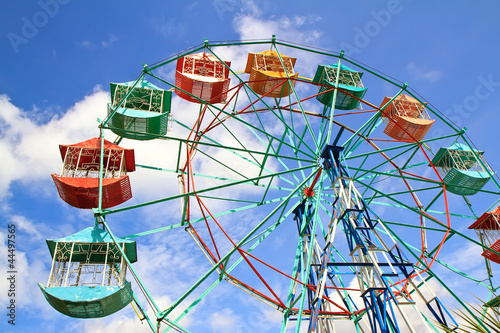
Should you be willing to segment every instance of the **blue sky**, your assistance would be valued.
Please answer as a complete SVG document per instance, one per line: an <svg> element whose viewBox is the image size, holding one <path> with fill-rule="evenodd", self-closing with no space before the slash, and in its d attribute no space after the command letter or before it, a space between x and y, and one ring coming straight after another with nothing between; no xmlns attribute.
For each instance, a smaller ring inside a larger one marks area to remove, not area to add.
<svg viewBox="0 0 500 333"><path fill-rule="evenodd" d="M495 171L500 164L497 129L500 118L500 68L498 64L500 25L498 21L499 4L495 1L361 1L355 2L319 1L315 2L244 0L118 2L40 0L36 2L1 2L0 7L0 58L1 62L0 81L0 214L4 222L0 235L2 239L0 265L6 264L7 224L17 225L17 263L19 267L16 328L7 325L4 314L0 323L1 331L28 332L35 328L50 332L66 326L77 332L134 332L145 328L129 308L106 319L91 321L79 321L61 316L46 303L35 282L46 282L50 268L50 259L44 240L71 234L93 224L92 213L68 207L59 198L49 175L60 169L58 145L75 143L98 135L96 118L105 116L109 93L109 82L132 81L140 73L143 63L151 64L209 40L214 41L269 39L273 34L282 40L338 52L343 48L348 56L403 82L408 82L413 89L458 126L468 128L467 134L484 155ZM153 263L137 267L158 295L159 303L168 305L174 295L167 290L185 287L182 275L206 270L207 264L199 253L189 258L181 249L186 246L195 252L194 244L185 245L175 232L164 237L156 236L144 241L142 249L162 262L170 262L180 270L167 273ZM185 322L194 332L256 331L275 332L280 320L273 312L250 301L245 309L238 310L238 305L223 303L233 290L228 287L210 301L214 311L200 310ZM136 179L152 186L153 190L142 187L134 188L134 194L150 200L163 190L152 177L157 175L145 173ZM168 208L137 213L136 217L147 226L154 227L153 220L164 219ZM6 279L2 278L0 294L1 307L8 303ZM115 223L116 234L127 234L127 229L142 230L136 226ZM158 145L152 142L143 152L135 151L138 158L154 152ZM171 283L160 282L155 276L171 277ZM479 210L493 204L496 199L489 198ZM242 294L234 302L247 302ZM262 326L252 326L251 322L260 320ZM157 158L168 160L172 157L165 154ZM188 118L179 112L179 119Z"/></svg>

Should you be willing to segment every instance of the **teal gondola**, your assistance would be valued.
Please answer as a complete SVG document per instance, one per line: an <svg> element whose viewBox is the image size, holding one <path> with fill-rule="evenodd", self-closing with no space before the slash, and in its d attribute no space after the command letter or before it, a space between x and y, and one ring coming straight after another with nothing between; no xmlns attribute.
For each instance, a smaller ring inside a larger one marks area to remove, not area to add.
<svg viewBox="0 0 500 333"><path fill-rule="evenodd" d="M434 166L440 169L444 184L449 192L460 195L472 195L477 193L489 180L493 172L485 167L487 165L482 156L484 151L471 150L469 146L465 144L456 143L447 148L441 147L431 162Z"/></svg>
<svg viewBox="0 0 500 333"><path fill-rule="evenodd" d="M133 296L130 283L125 280L127 263L116 245L112 240L108 232L97 227L90 227L68 237L46 241L53 259L47 287L40 283L38 284L49 304L59 312L71 317L80 318L97 318L107 316L120 310L133 300ZM123 239L116 238L118 244L131 263L137 262L136 242Z"/></svg>

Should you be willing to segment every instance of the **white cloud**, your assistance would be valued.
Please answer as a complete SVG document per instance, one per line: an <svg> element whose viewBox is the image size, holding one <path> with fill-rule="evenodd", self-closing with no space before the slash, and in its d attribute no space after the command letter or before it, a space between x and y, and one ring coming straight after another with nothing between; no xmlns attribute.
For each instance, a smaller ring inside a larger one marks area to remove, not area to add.
<svg viewBox="0 0 500 333"><path fill-rule="evenodd" d="M0 198L5 198L11 195L10 188L14 182L31 185L27 190L45 195L55 195L56 191L49 174L60 172L62 164L58 146L62 144L72 144L99 136L97 118L105 119L106 111L106 106L109 100L109 94L97 87L92 94L85 97L67 110L62 116L54 116L49 122L38 124L30 115L33 111L22 110L11 103L7 95L0 95L0 152L2 156L0 187ZM130 173L132 185L133 194L146 200L150 200L171 195L178 193L177 179L175 174L169 173L156 172L155 177L151 177L151 172L139 169L134 173ZM123 140L120 146L135 149L136 163L146 165L174 169L177 156L161 152L175 151L179 142L161 140L142 142L130 140ZM105 138L111 141L117 136L105 130ZM184 135L182 129L176 129L179 135ZM8 209L4 202L4 210Z"/></svg>
<svg viewBox="0 0 500 333"><path fill-rule="evenodd" d="M93 45L89 42L91 41L85 40L81 42L77 42L77 45L81 46L85 48L91 48L92 46Z"/></svg>
<svg viewBox="0 0 500 333"><path fill-rule="evenodd" d="M212 314L211 318L209 319L210 323L210 326L214 332L218 332L222 333L227 332L234 332L234 328L236 327L238 322L241 322L241 318L233 313L233 312L229 307L224 309L216 312Z"/></svg>
<svg viewBox="0 0 500 333"><path fill-rule="evenodd" d="M284 16L281 17L278 22L282 29L297 29L302 27L306 25L315 23L323 19L319 16L313 15L306 15L308 16L303 15L301 16L297 15L292 17Z"/></svg>
<svg viewBox="0 0 500 333"><path fill-rule="evenodd" d="M194 2L187 6L187 9L191 11L191 10L195 10L199 5L198 1L194 1Z"/></svg>
<svg viewBox="0 0 500 333"><path fill-rule="evenodd" d="M484 274L487 273L483 270L479 269L484 266L484 257L481 256L483 250L480 246L470 242L460 244L460 247L455 250L447 254L445 259L446 263L455 268L462 271L466 271L470 272L472 271Z"/></svg>
<svg viewBox="0 0 500 333"><path fill-rule="evenodd" d="M6 95L0 95L0 124L1 128L0 145L0 151L2 155L2 177L0 181L0 199L10 195L10 187L13 181L17 181L25 184L30 183L35 187L41 184L37 182L46 183L50 178L50 173L57 173L61 167L61 159L58 148L58 144L71 144L98 136L96 117L105 114L106 104L109 99L109 94L98 89L91 95L86 97L81 101L77 103L61 116L55 116L48 122L44 124L38 124L28 116L30 112L21 109L12 104Z"/></svg>
<svg viewBox="0 0 500 333"><path fill-rule="evenodd" d="M4 233L0 233L0 249L5 255L0 258L0 267L7 268L10 264L14 265L13 270L17 273L11 274L4 269L3 277L0 281L0 290L3 290L0 294L0 304L5 305L13 298L16 302L16 307L32 314L38 312L47 318L51 318L55 316L53 309L47 303L37 285L38 282L46 283L48 276L48 272L45 265L48 260L41 258L38 260L29 259L31 254L23 250L22 243L29 243L30 239L21 236L19 230L16 231L15 245L14 262L8 262L8 251L7 238ZM14 274L15 288L13 290L15 294L10 297L7 292L11 286L10 281L6 278ZM36 252L35 248L30 250Z"/></svg>
<svg viewBox="0 0 500 333"><path fill-rule="evenodd" d="M14 224L20 230L25 232L30 235L30 236L36 240L39 240L43 238L36 225L25 217L20 215L15 215L10 218L10 223Z"/></svg>
<svg viewBox="0 0 500 333"><path fill-rule="evenodd" d="M424 80L432 82L436 82L438 80L443 76L443 72L439 70L428 70L423 68L419 66L413 62L410 62L406 67L407 72L416 80Z"/></svg>
<svg viewBox="0 0 500 333"><path fill-rule="evenodd" d="M119 40L118 37L113 34L110 34L109 38L106 40L101 41L101 44L102 48L106 48L111 46L113 44Z"/></svg>
<svg viewBox="0 0 500 333"><path fill-rule="evenodd" d="M76 331L96 333L118 332L123 333L150 333L151 331L150 327L145 321L143 322L139 321L139 320L135 314L129 316L121 313L114 316L95 320L84 320L80 322L73 326L73 330Z"/></svg>
<svg viewBox="0 0 500 333"><path fill-rule="evenodd" d="M110 34L108 38L104 40L101 40L97 45L94 43L88 40L84 40L76 43L78 46L89 49L94 49L99 47L99 46L104 49L109 47L118 41L119 41L119 39L116 35L112 34Z"/></svg>
<svg viewBox="0 0 500 333"><path fill-rule="evenodd" d="M58 144L72 144L98 135L96 118L105 115L109 94L97 88L92 94L84 98L60 116L55 116L46 123L41 124L29 117L29 112L21 109L12 104L6 95L0 97L0 123L2 127L2 135L0 145L4 150L2 196L9 196L12 183L30 184L30 189L40 191L50 187L53 196L56 192L50 178L50 174L59 172L62 163L58 148ZM179 238L167 237L162 233L163 238L156 238L157 244L149 239L141 244L140 251L142 262L134 265L147 286L155 294L155 299L168 297L167 304L190 285L199 272L208 270L208 264L204 257L200 263L194 264L193 260L198 260L202 255L188 236L181 243ZM175 140L170 141L158 140L146 142L123 140L120 146L136 148L136 161L141 164L172 168L177 159L177 155L168 152L176 151L178 144ZM134 195L144 198L164 197L178 193L175 174L167 173L165 179L150 175L138 169L135 175L131 174ZM24 297L28 300L35 300L52 316L60 316L43 299L42 295L36 286L36 282L47 282L50 257L45 257L44 263L30 260L25 256L23 272L38 272L26 281L32 295ZM10 219L19 226L19 230L38 242L47 235L56 236L51 230L45 230L25 216L15 215ZM112 324L102 324L101 320L77 326L86 330L92 330L97 326L104 330L117 327L126 332L128 326L133 332L138 330L137 320L113 317ZM179 105L178 118L187 123L198 111L198 106L190 104L193 113ZM221 129L221 135L218 139L222 142L231 142L231 137ZM223 160L230 160L233 154L221 152L217 156ZM162 213L171 209L178 211L177 205L162 205ZM165 283L175 285L176 289L168 289L173 295L165 295ZM249 133L240 128L244 141L252 141ZM152 218L142 216L146 230L152 222ZM186 137L186 131L176 126L177 135ZM155 258L155 265L149 264L147 258ZM254 150L259 142L249 145ZM112 140L113 136L107 133L106 138ZM173 216L165 213L162 217L165 222L165 216ZM216 170L204 170L209 173ZM165 246L165 239L170 239ZM239 192L232 191L235 196ZM223 167L219 172L225 172Z"/></svg>
<svg viewBox="0 0 500 333"><path fill-rule="evenodd" d="M268 19L263 18L262 14L256 6L252 6L251 0L246 8L244 8L241 13L235 16L233 23L235 30L239 33L242 40L261 39L269 39L274 34L278 38L282 40L292 40L296 43L304 43L310 45L316 44L321 36L321 32L314 29L310 29L306 26L322 19L318 16L291 16L293 17L284 16L277 18L272 17Z"/></svg>
<svg viewBox="0 0 500 333"><path fill-rule="evenodd" d="M50 173L57 173L62 165L57 144L75 143L98 135L96 118L105 116L109 94L97 88L93 93L77 103L61 116L41 124L28 115L29 111L21 110L11 103L7 96L0 96L0 127L0 154L4 155L0 185L0 198L8 196L13 182L29 183L42 188L50 182ZM201 275L209 268L208 263L189 237L182 237L180 233L170 232L138 239L140 261L133 266L161 309L165 309ZM308 24L318 21L321 17L296 16L265 19L252 1L244 5L243 14L237 15L233 24L243 40L259 38L269 39L272 34L283 40L292 40L298 43L315 44L321 36L321 32L308 28ZM142 169L130 175L135 200L143 201L178 194L176 174L147 171ZM120 145L136 149L136 163L171 169L176 168L178 142L159 140L140 142L124 139ZM73 327L75 331L100 332L118 331L123 332L150 332L148 325L140 323L128 306L124 311L105 319L80 322ZM209 309L210 316L203 317L215 332L233 332L241 326L242 316L236 309L215 307ZM164 205L141 213L140 222L144 229L169 223L178 218L178 202L172 205ZM283 314L263 305L243 319L248 322L252 317L261 318L262 323L248 323L253 327L265 329L278 326ZM238 170L246 170L248 176L255 175L260 169L226 151L211 149L212 157ZM199 105L176 98L172 102L174 117L191 127L195 115L199 113ZM36 223L23 216L10 217L31 239L39 241L46 232L40 232ZM20 263L25 271L34 272L36 279L48 277L47 265L27 259L29 255L21 252ZM248 49L220 48L234 68L241 68L245 65ZM249 149L263 150L259 143L245 127L231 120L240 140L250 142ZM196 172L238 178L225 168L215 164L199 164ZM23 298L34 300L45 309L50 309L32 280L26 280L27 290ZM225 144L238 146L226 130L220 127L212 137ZM231 231L238 236L244 235L249 224L247 220L239 220ZM237 198L248 192L248 188L239 187L225 191L224 197ZM414 63L410 68L423 79L437 80L440 73L418 71ZM215 184L213 180L197 179L196 184L200 189ZM277 122L267 126L269 132L277 135L283 131ZM174 124L174 135L187 138L187 131ZM111 34L109 39L100 43L102 47L109 47L119 39ZM219 201L211 204L210 210L221 211L226 204ZM173 21L168 21L162 28L165 34L171 33ZM196 319L192 311L183 323L187 327ZM313 60L301 58L299 63L319 63ZM83 41L80 46L93 47L89 41ZM248 220L260 218L249 213ZM272 170L275 166L269 161L266 166ZM285 294L288 286L284 286L281 295ZM50 315L59 315L51 310ZM105 134L108 139L114 135ZM186 158L183 152L181 162ZM346 323L352 328L351 321ZM389 181L382 186L389 186Z"/></svg>

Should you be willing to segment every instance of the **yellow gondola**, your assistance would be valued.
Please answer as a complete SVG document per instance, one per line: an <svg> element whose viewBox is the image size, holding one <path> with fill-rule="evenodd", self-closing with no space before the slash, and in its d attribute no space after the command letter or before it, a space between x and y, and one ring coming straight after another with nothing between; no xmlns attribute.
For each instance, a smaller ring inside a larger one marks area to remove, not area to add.
<svg viewBox="0 0 500 333"><path fill-rule="evenodd" d="M292 92L292 89L299 74L294 72L294 66L297 59L279 54L275 51L271 50L267 50L259 53L249 53L245 70L250 76L248 84L253 91L262 96L277 98L289 96Z"/></svg>

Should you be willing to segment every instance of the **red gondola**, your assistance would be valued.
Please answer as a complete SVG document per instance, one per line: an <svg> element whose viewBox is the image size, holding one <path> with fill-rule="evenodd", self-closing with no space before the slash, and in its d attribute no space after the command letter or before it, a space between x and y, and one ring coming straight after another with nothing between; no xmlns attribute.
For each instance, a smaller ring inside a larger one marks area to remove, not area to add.
<svg viewBox="0 0 500 333"><path fill-rule="evenodd" d="M492 211L483 213L469 228L475 230L480 240L484 245L497 252L500 252L500 205ZM492 261L500 264L500 255L486 249L481 255Z"/></svg>
<svg viewBox="0 0 500 333"><path fill-rule="evenodd" d="M99 201L99 183L101 144L101 138L94 138L86 141L71 145L60 145L60 151L63 162L63 167L60 175L51 174L61 198L71 206L84 209L97 208ZM135 170L135 159L133 149L124 149L104 139L104 150L103 163L104 167L102 179L102 208L107 208L115 206L129 200L132 196L130 182L127 173Z"/></svg>
<svg viewBox="0 0 500 333"><path fill-rule="evenodd" d="M181 89L176 89L175 93L179 96L191 102L202 103L202 102L215 103L223 103L226 99L230 81L229 74L229 67L231 63L227 61L222 62L212 55L205 53L197 53L177 59L176 86Z"/></svg>

